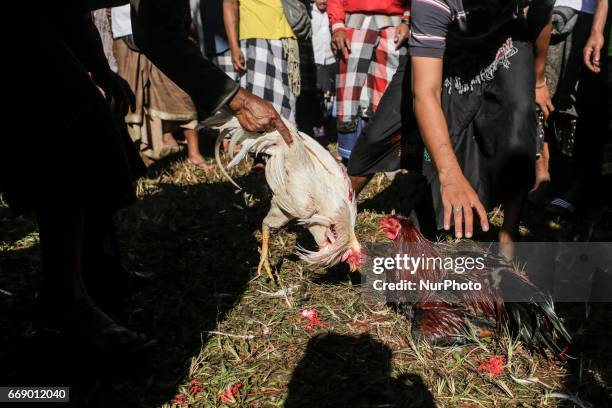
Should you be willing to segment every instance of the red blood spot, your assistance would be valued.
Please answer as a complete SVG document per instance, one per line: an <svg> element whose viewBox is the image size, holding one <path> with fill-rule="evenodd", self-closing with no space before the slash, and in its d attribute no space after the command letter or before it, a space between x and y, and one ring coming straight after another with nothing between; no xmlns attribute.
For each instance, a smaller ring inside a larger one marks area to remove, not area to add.
<svg viewBox="0 0 612 408"><path fill-rule="evenodd" d="M228 386L224 393L220 396L220 401L226 403L235 403L236 401L234 397L238 396L238 391L241 386L242 388L242 383L238 383L232 386Z"/></svg>
<svg viewBox="0 0 612 408"><path fill-rule="evenodd" d="M505 356L495 356L486 361L482 362L477 368L478 371L486 371L490 373L494 377L498 376L503 374L503 367L505 364Z"/></svg>
<svg viewBox="0 0 612 408"><path fill-rule="evenodd" d="M316 327L324 327L325 323L321 322L319 319L319 312L314 308L306 308L300 312L300 316L308 320L308 322L305 327L307 331L312 331Z"/></svg>

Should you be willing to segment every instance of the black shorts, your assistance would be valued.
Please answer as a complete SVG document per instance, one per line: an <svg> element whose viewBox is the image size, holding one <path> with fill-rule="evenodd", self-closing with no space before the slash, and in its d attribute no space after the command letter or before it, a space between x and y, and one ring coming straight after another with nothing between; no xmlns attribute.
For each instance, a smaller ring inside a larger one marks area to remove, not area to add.
<svg viewBox="0 0 612 408"><path fill-rule="evenodd" d="M419 138L412 107L412 94L410 85L411 79L409 57L401 56L398 68L387 88L380 102L376 111L370 118L364 130L357 140L352 152L348 165L348 174L352 176L363 176L372 175L376 173L393 171L403 168L415 167L415 156Z"/></svg>

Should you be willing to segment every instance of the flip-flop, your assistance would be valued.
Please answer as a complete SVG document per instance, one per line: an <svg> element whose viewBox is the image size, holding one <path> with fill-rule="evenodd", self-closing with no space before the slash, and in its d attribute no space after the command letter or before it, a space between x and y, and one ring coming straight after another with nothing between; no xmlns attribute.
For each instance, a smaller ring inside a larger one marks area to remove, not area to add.
<svg viewBox="0 0 612 408"><path fill-rule="evenodd" d="M555 214L562 215L567 215L571 214L575 211L575 207L569 202L562 198L556 198L550 202L546 208L547 211Z"/></svg>

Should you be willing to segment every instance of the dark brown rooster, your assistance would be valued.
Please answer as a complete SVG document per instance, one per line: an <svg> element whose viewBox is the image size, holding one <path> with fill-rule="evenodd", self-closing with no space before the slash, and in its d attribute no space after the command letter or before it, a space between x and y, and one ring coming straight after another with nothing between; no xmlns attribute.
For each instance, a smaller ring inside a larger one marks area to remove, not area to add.
<svg viewBox="0 0 612 408"><path fill-rule="evenodd" d="M465 344L472 338L497 337L507 329L511 335L519 337L525 344L559 353L572 338L554 310L553 300L531 283L525 274L517 271L503 258L488 254L484 258L483 269L474 269L460 273L435 264L417 268L415 273L402 269L387 270L387 281L399 282L403 280L417 283L420 281L443 282L447 277L460 284L481 283L481 290L464 290L420 291L408 294L403 292L396 293L389 300L399 305L412 321L412 334L415 339L422 339L433 344L443 346ZM394 242L393 254L407 255L412 258L423 257L437 258L482 257L482 248L466 240L459 245L441 243L434 245L423 236L410 219L399 216L388 216L379 222L387 237ZM528 302L504 302L504 293L522 293Z"/></svg>

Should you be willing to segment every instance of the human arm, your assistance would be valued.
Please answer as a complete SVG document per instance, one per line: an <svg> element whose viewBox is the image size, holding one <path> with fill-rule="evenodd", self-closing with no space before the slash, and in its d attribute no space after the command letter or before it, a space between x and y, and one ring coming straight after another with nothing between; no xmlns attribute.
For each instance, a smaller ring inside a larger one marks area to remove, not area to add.
<svg viewBox="0 0 612 408"><path fill-rule="evenodd" d="M584 61L585 64L592 72L597 73L601 72L600 64L601 52L605 42L604 37L604 31L608 13L608 0L598 0L592 23L591 32L583 51Z"/></svg>
<svg viewBox="0 0 612 408"><path fill-rule="evenodd" d="M551 0L541 0L537 1L533 1L527 10L527 20L534 46L534 63L536 83L535 86L535 96L536 104L542 112L546 121L552 111L554 111L554 107L550 98L548 87L545 78L545 68L547 59L548 47L550 43L552 28L551 17L554 4Z"/></svg>
<svg viewBox="0 0 612 408"><path fill-rule="evenodd" d="M223 17L226 33L230 47L232 62L235 69L239 72L245 72L246 70L245 59L239 44L239 15L238 0L223 0Z"/></svg>
<svg viewBox="0 0 612 408"><path fill-rule="evenodd" d="M432 159L440 180L440 192L444 209L444 229L450 230L451 217L454 217L455 231L455 236L459 238L463 236L470 238L473 233L473 211L477 214L483 231L488 231L488 221L486 212L476 193L463 174L461 168L453 150L448 130L446 119L442 110L441 99L442 73L443 61L439 58L412 56L412 81L414 110L422 139Z"/></svg>

